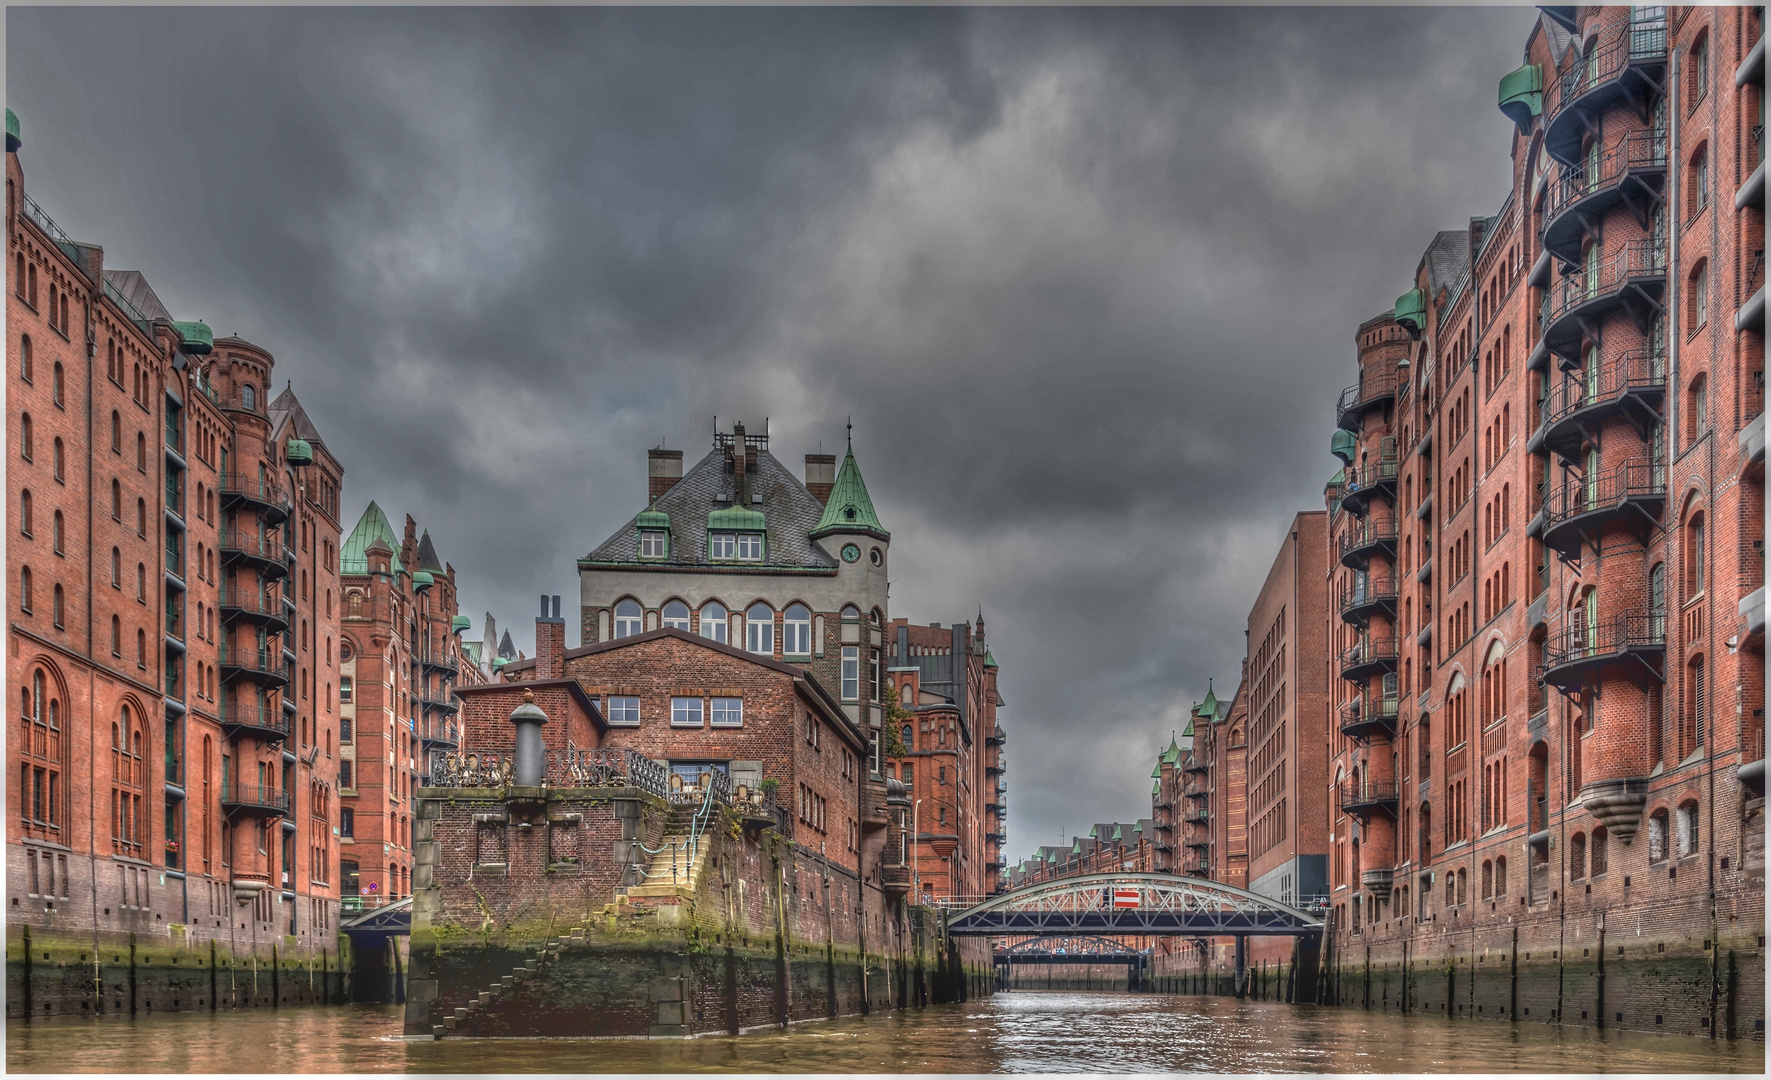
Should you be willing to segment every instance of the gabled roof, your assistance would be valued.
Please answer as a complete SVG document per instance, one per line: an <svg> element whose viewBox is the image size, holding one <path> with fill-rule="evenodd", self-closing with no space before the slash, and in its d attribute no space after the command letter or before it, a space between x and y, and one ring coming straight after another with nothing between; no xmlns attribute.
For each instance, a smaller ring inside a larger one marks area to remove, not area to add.
<svg viewBox="0 0 1771 1080"><path fill-rule="evenodd" d="M420 569L439 575L446 575L446 570L436 553L433 543L426 529L422 534L417 547L417 558Z"/></svg>
<svg viewBox="0 0 1771 1080"><path fill-rule="evenodd" d="M832 489L825 502L822 515L811 534L859 532L876 535L883 539L889 539L890 534L881 525L851 449L845 456Z"/></svg>
<svg viewBox="0 0 1771 1080"><path fill-rule="evenodd" d="M644 512L668 515L670 532L668 558L639 560L638 514L578 562L581 567L600 565L658 567L708 566L707 525L711 512L732 507L736 492L734 477L726 472L724 454L717 448L708 453L668 490L656 498ZM839 562L810 539L825 509L794 475L766 450L757 450L757 470L750 478L753 492L760 493L765 541L764 561L752 565L766 570L797 569L833 574Z"/></svg>
<svg viewBox="0 0 1771 1080"><path fill-rule="evenodd" d="M293 383L287 383L285 388L268 407L267 412L272 421L273 429L284 417L289 421L292 435L311 442L323 442L322 438L291 388Z"/></svg>
<svg viewBox="0 0 1771 1080"><path fill-rule="evenodd" d="M498 645L497 656L514 662L518 656L508 630L505 630Z"/></svg>
<svg viewBox="0 0 1771 1080"><path fill-rule="evenodd" d="M397 554L400 545L386 516L376 502L372 500L340 549L340 574L368 574L367 550L374 540L382 540L391 551L390 568L393 573L402 573L405 569Z"/></svg>
<svg viewBox="0 0 1771 1080"><path fill-rule="evenodd" d="M1447 230L1438 233L1422 257L1427 271L1429 299L1436 302L1440 290L1455 285L1471 262L1470 235L1467 229Z"/></svg>
<svg viewBox="0 0 1771 1080"><path fill-rule="evenodd" d="M172 317L139 271L107 269L103 271L103 279L143 315L152 320L164 319L171 322Z"/></svg>

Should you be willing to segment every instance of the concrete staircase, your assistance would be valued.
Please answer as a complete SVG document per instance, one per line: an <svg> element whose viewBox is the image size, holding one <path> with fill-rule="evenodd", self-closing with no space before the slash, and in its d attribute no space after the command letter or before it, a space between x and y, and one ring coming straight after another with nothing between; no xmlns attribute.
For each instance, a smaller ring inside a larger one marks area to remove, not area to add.
<svg viewBox="0 0 1771 1080"><path fill-rule="evenodd" d="M661 850L652 859L641 884L627 888L627 895L630 899L665 898L682 898L691 894L707 860L707 853L711 845L702 839L690 859L689 835L694 815L693 808L681 807L672 810L667 822Z"/></svg>
<svg viewBox="0 0 1771 1080"><path fill-rule="evenodd" d="M563 944L584 941L586 932L581 928L572 928L564 938L551 939L539 948L533 956L478 994L465 1005L456 1007L451 1015L443 1017L443 1022L432 1026L433 1037L440 1039L469 1023L475 1018L483 1015L504 996L511 993L518 984L537 974L543 966L558 958Z"/></svg>

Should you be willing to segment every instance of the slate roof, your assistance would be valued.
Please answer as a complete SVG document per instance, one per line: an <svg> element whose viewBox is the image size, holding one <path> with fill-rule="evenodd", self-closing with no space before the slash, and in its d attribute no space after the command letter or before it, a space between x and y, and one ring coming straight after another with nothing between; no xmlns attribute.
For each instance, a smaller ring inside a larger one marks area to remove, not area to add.
<svg viewBox="0 0 1771 1080"><path fill-rule="evenodd" d="M293 391L292 384L286 384L285 389L268 405L267 414L273 431L280 437L292 436L305 440L312 445L324 447L325 442Z"/></svg>
<svg viewBox="0 0 1771 1080"><path fill-rule="evenodd" d="M1470 237L1468 229L1460 230L1447 230L1439 232L1426 250L1423 260L1428 273L1428 298L1436 298L1441 288L1451 288L1463 275L1470 262Z"/></svg>
<svg viewBox="0 0 1771 1080"><path fill-rule="evenodd" d="M418 563L420 569L440 575L446 575L446 570L436 553L433 543L426 529L422 534L418 544L416 552Z"/></svg>
<svg viewBox="0 0 1771 1080"><path fill-rule="evenodd" d="M1573 38L1572 34L1546 14L1540 14L1540 23L1551 51L1552 61L1559 67L1566 51Z"/></svg>
<svg viewBox="0 0 1771 1080"><path fill-rule="evenodd" d="M736 493L735 478L725 471L723 454L716 447L648 508L670 515L669 558L662 560L639 560L637 514L594 550L580 560L580 566L601 565L681 566L707 566L707 522L710 512L732 506ZM751 481L754 490L762 495L761 509L765 518L765 557L762 562L738 564L746 567L834 572L839 563L810 539L824 513L824 506L770 452L756 451L758 467ZM717 503L714 496L724 494L727 501Z"/></svg>
<svg viewBox="0 0 1771 1080"><path fill-rule="evenodd" d="M105 269L103 273L104 280L109 284L142 314L151 320L164 319L171 322L172 317L139 271Z"/></svg>
<svg viewBox="0 0 1771 1080"><path fill-rule="evenodd" d="M340 574L368 574L367 550L374 540L381 539L391 549L390 570L394 573L401 573L405 569L397 553L400 549L400 544L385 515L376 502L372 500L340 549Z"/></svg>

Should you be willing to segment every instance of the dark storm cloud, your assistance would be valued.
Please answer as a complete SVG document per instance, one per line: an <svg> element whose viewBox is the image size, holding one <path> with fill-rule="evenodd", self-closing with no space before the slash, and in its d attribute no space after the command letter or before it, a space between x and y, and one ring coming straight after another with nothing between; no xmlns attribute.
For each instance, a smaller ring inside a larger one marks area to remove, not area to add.
<svg viewBox="0 0 1771 1080"><path fill-rule="evenodd" d="M23 120L27 185L70 232L105 244L108 265L143 270L172 310L268 346L346 468L349 514L371 499L423 521L462 578L465 611L493 610L523 639L534 593L576 594L572 561L626 520L642 497L643 449L662 438L700 454L713 415L771 422L778 457L836 447L853 414L858 455L893 542L893 614L955 622L983 604L1009 700L1014 853L1095 820L1145 815L1150 756L1213 677L1221 694L1235 686L1248 607L1294 510L1321 506L1332 395L1352 377L1352 330L1403 291L1432 232L1495 210L1504 194L1506 121L1493 107L1498 76L1516 65L1533 12L1500 10L286 10L10 9L7 16L8 101Z"/></svg>

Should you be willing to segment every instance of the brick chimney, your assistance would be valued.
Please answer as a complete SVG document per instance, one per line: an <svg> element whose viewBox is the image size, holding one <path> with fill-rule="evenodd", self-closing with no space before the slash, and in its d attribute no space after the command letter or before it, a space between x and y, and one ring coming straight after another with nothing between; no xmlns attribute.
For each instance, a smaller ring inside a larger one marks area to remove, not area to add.
<svg viewBox="0 0 1771 1080"><path fill-rule="evenodd" d="M833 454L805 454L805 487L822 504L826 502L834 484L836 465L836 459Z"/></svg>
<svg viewBox="0 0 1771 1080"><path fill-rule="evenodd" d="M564 621L560 614L560 596L540 595L540 614L536 623L536 652L534 675L535 679L553 679L563 677L564 629Z"/></svg>
<svg viewBox="0 0 1771 1080"><path fill-rule="evenodd" d="M648 450L648 501L656 499L676 484L683 476L683 451L660 448Z"/></svg>

